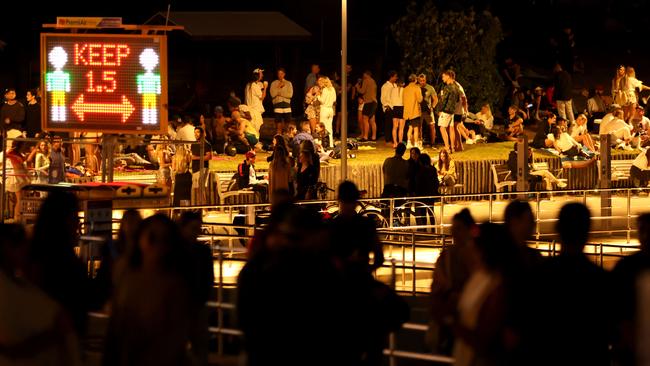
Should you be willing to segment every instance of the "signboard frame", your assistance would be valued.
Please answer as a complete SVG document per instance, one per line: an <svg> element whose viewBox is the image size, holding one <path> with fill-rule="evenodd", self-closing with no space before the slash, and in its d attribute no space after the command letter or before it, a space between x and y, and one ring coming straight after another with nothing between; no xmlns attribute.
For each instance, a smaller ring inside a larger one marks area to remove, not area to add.
<svg viewBox="0 0 650 366"><path fill-rule="evenodd" d="M156 135L167 133L168 117L168 78L167 39L166 35L142 34L130 34L86 33L41 33L40 38L40 61L41 79L40 77L42 95L41 98L41 127L43 131L54 132L96 132L116 134ZM65 37L91 40L95 38L136 39L151 39L156 40L159 45L159 71L161 82L160 104L157 108L160 121L157 129L147 129L139 130L131 128L119 128L121 124L115 124L115 128L101 128L90 124L80 127L60 126L62 127L48 125L48 121L47 116L49 104L48 102L49 94L46 87L47 63L47 58L46 41L48 37L54 37L58 38Z"/></svg>

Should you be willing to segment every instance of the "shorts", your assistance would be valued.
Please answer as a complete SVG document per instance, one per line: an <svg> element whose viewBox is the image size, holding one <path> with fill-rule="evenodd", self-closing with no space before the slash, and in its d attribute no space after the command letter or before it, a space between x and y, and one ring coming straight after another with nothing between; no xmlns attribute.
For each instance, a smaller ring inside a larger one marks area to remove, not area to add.
<svg viewBox="0 0 650 366"><path fill-rule="evenodd" d="M393 117L391 118L398 119L403 119L404 106L394 106L392 110L393 112Z"/></svg>
<svg viewBox="0 0 650 366"><path fill-rule="evenodd" d="M454 123L458 123L463 122L463 116L459 114L455 114L454 113L453 118Z"/></svg>
<svg viewBox="0 0 650 366"><path fill-rule="evenodd" d="M443 127L448 127L451 123L453 119L453 115L452 114L448 114L444 112L441 112L438 119L438 126Z"/></svg>
<svg viewBox="0 0 650 366"><path fill-rule="evenodd" d="M291 123L292 117L291 113L281 113L275 112L275 123Z"/></svg>
<svg viewBox="0 0 650 366"><path fill-rule="evenodd" d="M370 102L368 103L364 103L362 111L362 114L365 116L372 117L375 115L377 106L377 102Z"/></svg>
<svg viewBox="0 0 650 366"><path fill-rule="evenodd" d="M430 125L436 124L435 123L434 119L431 113L423 113L422 116L422 122Z"/></svg>
<svg viewBox="0 0 650 366"><path fill-rule="evenodd" d="M364 105L364 103L359 103L358 106L358 110L359 112L363 111Z"/></svg>
<svg viewBox="0 0 650 366"><path fill-rule="evenodd" d="M422 120L421 117L418 117L408 120L408 123L410 127L417 128L421 128L422 124Z"/></svg>

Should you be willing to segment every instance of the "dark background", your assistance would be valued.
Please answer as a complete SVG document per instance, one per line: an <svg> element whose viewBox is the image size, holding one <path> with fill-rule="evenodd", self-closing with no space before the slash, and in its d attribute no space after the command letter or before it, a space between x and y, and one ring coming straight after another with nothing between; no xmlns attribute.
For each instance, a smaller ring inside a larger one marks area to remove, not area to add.
<svg viewBox="0 0 650 366"><path fill-rule="evenodd" d="M272 70L279 66L287 67L289 80L294 81L294 90L301 91L311 62L319 62L327 75L338 69L340 56L340 2L335 0L272 0L262 1L252 0L235 2L186 0L170 2L172 11L279 11L312 33L312 39L304 41L194 41L182 32L176 31L169 35L170 106L173 113L195 112L216 104L223 104L229 92L234 91L240 96L253 68L260 66L267 70L266 79L273 80ZM435 1L440 8L460 9L472 6L478 10L488 9L501 19L505 37L500 46L500 59L509 54L525 68L549 75L551 61L549 40L567 26L572 27L576 36L576 49L585 66L584 73L573 78L586 86L599 83L607 86L617 64L634 65L639 79L650 80L647 39L650 1L576 0L529 0L509 1L478 1ZM28 87L37 87L39 78L39 34L44 23L54 23L57 16L121 16L125 25L142 23L159 11L166 11L169 1L135 1L115 0L110 2L82 3L65 1L41 3L15 2L3 5L0 14L0 40L6 43L0 51L0 87L16 87L21 97ZM401 52L392 41L390 25L405 12L409 0L380 1L348 0L349 36L349 61L353 66L352 82L364 68L372 70L380 83L389 69L398 69Z"/></svg>

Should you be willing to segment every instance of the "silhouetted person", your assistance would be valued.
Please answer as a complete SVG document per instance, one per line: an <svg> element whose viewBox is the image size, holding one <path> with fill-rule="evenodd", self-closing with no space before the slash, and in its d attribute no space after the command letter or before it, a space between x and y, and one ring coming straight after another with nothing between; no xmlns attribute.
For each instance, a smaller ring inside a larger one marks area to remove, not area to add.
<svg viewBox="0 0 650 366"><path fill-rule="evenodd" d="M188 267L188 254L182 238L175 223L165 215L157 214L142 221L138 234L138 244L128 260L128 267L125 272L123 279L116 288L112 303L111 316L107 333L103 365L167 365L171 366L187 364L187 346L189 337L191 302L191 277Z"/></svg>
<svg viewBox="0 0 650 366"><path fill-rule="evenodd" d="M350 338L345 332L350 325L349 319L344 317L347 305L340 291L345 285L327 254L328 236L318 214L307 209L291 205L272 213L276 216L265 230L263 241L240 272L238 280L238 308L239 324L243 332L248 365L341 365L350 364Z"/></svg>
<svg viewBox="0 0 650 366"><path fill-rule="evenodd" d="M446 247L441 253L436 262L431 291L431 314L432 318L427 336L429 345L434 354L451 354L453 346L453 333L451 327L451 322L455 316L457 307L457 301L470 274L468 259L469 247L478 235L478 228L469 210L465 208L453 216L452 222L451 233L453 240L453 245Z"/></svg>
<svg viewBox="0 0 650 366"><path fill-rule="evenodd" d="M118 231L117 240L106 243L102 249L102 260L96 276L93 282L93 290L95 294L93 308L97 309L101 309L111 297L116 284L119 280L126 266L126 258L134 251L137 244L137 232L142 221L142 217L137 209L128 209L123 214Z"/></svg>
<svg viewBox="0 0 650 366"><path fill-rule="evenodd" d="M76 196L70 192L53 191L48 194L39 211L38 217L34 227L30 255L33 265L31 276L34 283L38 286L49 296L63 307L73 321L77 332L81 337L85 332L85 328L90 301L87 270L85 265L76 255L74 249L78 244L78 229L79 225L78 210L78 202Z"/></svg>
<svg viewBox="0 0 650 366"><path fill-rule="evenodd" d="M515 338L509 349L511 360L518 362L522 362L521 358L528 346L525 342L529 341L530 337L526 333L530 328L529 320L530 316L528 309L535 305L530 303L532 297L537 289L533 285L542 263L542 256L538 251L528 246L527 241L531 240L535 227L534 215L528 202L513 199L507 206L504 213L505 225L514 248L512 266L507 273L511 290L508 298L509 308L507 320L508 326L516 338Z"/></svg>
<svg viewBox="0 0 650 366"><path fill-rule="evenodd" d="M194 211L184 211L180 218L179 224L182 236L189 246L189 250L192 273L192 322L190 332L190 341L192 344L192 354L196 359L194 360L196 365L208 365L208 345L209 341L208 324L209 313L208 315L207 301L211 298L212 291L214 284L214 272L212 251L207 243L202 243L197 240L202 231L202 217L200 212Z"/></svg>
<svg viewBox="0 0 650 366"><path fill-rule="evenodd" d="M47 365L60 366L81 365L79 343L69 317L62 307L24 277L29 265L29 249L24 228L19 225L0 224L0 335L0 365Z"/></svg>
<svg viewBox="0 0 650 366"><path fill-rule="evenodd" d="M397 197L405 197L408 192L408 175L409 165L407 161L403 159L406 149L406 145L402 143L398 143L395 149L395 155L386 159L383 164L382 169L384 180L384 186L381 194L382 198Z"/></svg>
<svg viewBox="0 0 650 366"><path fill-rule="evenodd" d="M418 201L423 203L430 207L433 211L435 199L433 196L439 196L439 181L437 171L437 169L432 165L430 156L424 153L419 156L418 161L419 166L415 175L414 194L417 197L427 197L425 198L418 198ZM428 210L424 207L418 207L416 210L416 222L418 226L429 225L435 225L435 218L432 214L428 214Z"/></svg>
<svg viewBox="0 0 650 366"><path fill-rule="evenodd" d="M508 269L511 265L512 255L512 245L509 241L507 232L501 224L485 223L480 226L480 236L468 246L468 262L470 270L470 275L458 299L457 312L457 318L453 325L456 337L453 355L455 359L454 365L462 366L477 365L500 365L505 361L505 346L508 287Z"/></svg>
<svg viewBox="0 0 650 366"><path fill-rule="evenodd" d="M333 255L346 269L368 273L380 267L384 261L384 256L381 244L378 240L375 223L372 219L358 214L356 209L359 204L360 192L352 181L345 181L340 184L338 189L339 213L331 222L330 229ZM372 263L369 262L371 253L373 257Z"/></svg>
<svg viewBox="0 0 650 366"><path fill-rule="evenodd" d="M561 239L561 251L559 255L550 259L542 266L533 303L535 307L530 309L529 317L536 325L528 332L536 338L530 343L535 349L525 363L533 365L609 365L608 348L608 334L610 323L611 309L609 305L609 278L606 272L588 259L583 250L588 238L590 227L590 213L586 206L578 203L569 203L562 207L556 227ZM551 339L552 347L548 343Z"/></svg>
<svg viewBox="0 0 650 366"><path fill-rule="evenodd" d="M650 214L646 213L639 216L637 222L638 239L641 246L641 250L620 260L614 269L613 273L615 306L612 310L616 321L616 337L614 341L614 354L620 365L637 365L638 361L635 356L638 343L636 336L637 327L635 323L638 319L639 310L637 306L638 302L637 289L639 275L650 269Z"/></svg>

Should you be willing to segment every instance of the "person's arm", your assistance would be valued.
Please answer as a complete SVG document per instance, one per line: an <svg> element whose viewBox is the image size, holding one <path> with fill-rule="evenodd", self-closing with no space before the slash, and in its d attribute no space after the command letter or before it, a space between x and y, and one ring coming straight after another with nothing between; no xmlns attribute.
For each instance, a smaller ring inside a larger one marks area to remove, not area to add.
<svg viewBox="0 0 650 366"><path fill-rule="evenodd" d="M431 106L431 110L434 111L436 107L437 106L439 101L438 96L435 89L434 88L431 94L432 101Z"/></svg>
<svg viewBox="0 0 650 366"><path fill-rule="evenodd" d="M288 99L291 99L293 96L293 90L292 83L288 81L285 81L285 85L282 89L281 92L282 96Z"/></svg>
<svg viewBox="0 0 650 366"><path fill-rule="evenodd" d="M25 108L23 104L19 102L16 103L19 105L18 111L16 115L16 119L15 121L11 121L13 122L21 124L24 122L25 118Z"/></svg>
<svg viewBox="0 0 650 366"><path fill-rule="evenodd" d="M416 101L418 104L418 105L423 101L423 97L422 93L421 88L418 87L416 90L417 91L416 96Z"/></svg>
<svg viewBox="0 0 650 366"><path fill-rule="evenodd" d="M367 92L367 83L362 82L360 86L359 82L356 86L358 92L363 95L364 94Z"/></svg>
<svg viewBox="0 0 650 366"><path fill-rule="evenodd" d="M455 162L452 160L450 160L449 163L449 167L447 172L446 175L454 177L455 180L456 176L455 167Z"/></svg>
<svg viewBox="0 0 650 366"><path fill-rule="evenodd" d="M272 99L276 97L281 92L281 88L279 86L280 82L277 80L276 80L271 83L269 92Z"/></svg>

